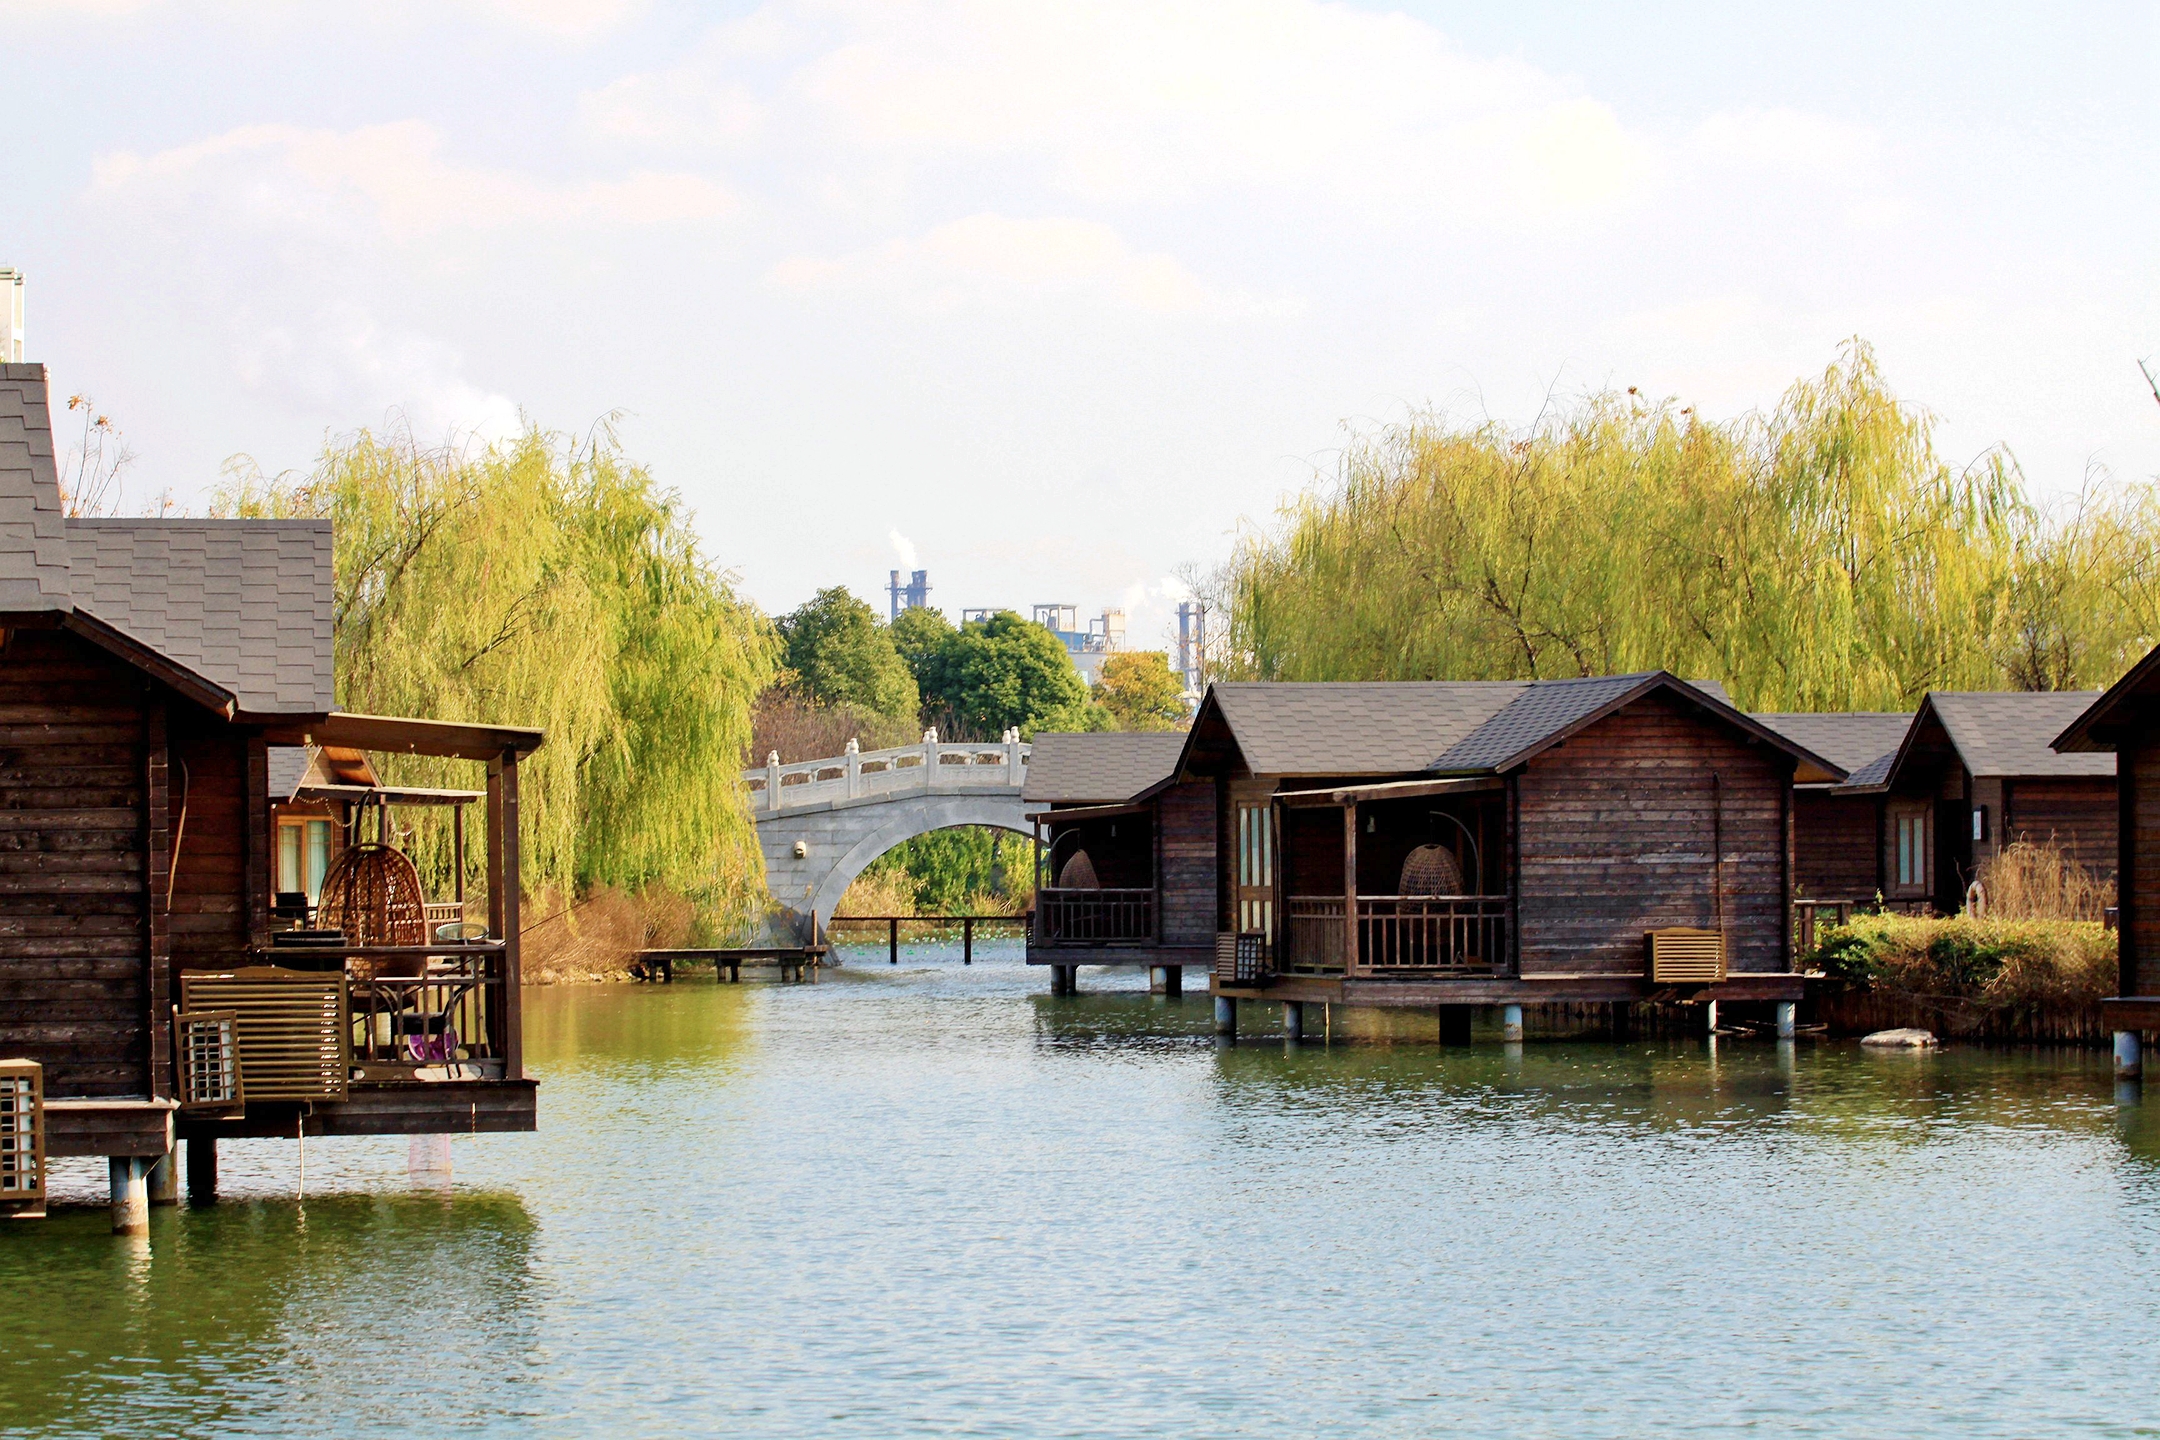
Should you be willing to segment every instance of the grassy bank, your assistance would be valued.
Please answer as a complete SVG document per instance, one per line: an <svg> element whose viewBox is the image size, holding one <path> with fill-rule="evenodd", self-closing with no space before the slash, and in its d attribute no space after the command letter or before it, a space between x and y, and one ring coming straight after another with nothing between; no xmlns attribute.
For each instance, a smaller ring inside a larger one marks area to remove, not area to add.
<svg viewBox="0 0 2160 1440"><path fill-rule="evenodd" d="M1803 965L1839 983L1817 1006L1818 1016L1838 1034L1913 1024L1953 1038L2050 1043L2083 1043L2104 1038L2097 1002L2116 990L2117 935L2096 920L1901 916L1863 913L1846 925L1831 928Z"/></svg>

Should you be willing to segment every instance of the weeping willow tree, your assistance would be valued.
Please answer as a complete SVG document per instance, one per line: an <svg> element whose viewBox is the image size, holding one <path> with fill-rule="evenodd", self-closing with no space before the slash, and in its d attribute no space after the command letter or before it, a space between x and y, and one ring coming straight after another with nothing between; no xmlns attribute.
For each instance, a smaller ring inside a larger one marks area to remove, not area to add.
<svg viewBox="0 0 2160 1440"><path fill-rule="evenodd" d="M327 517L335 523L337 701L345 710L544 727L548 742L521 769L526 883L573 893L595 886L667 886L696 898L714 924L730 927L757 908L763 871L738 777L749 740L751 703L776 673L776 645L768 623L701 554L678 499L626 458L605 428L583 445L536 430L475 455L418 448L407 434L360 433L332 442L309 474L266 478L245 464L232 470L217 506L225 514ZM385 778L408 784L471 787L470 762L382 756ZM446 821L414 810L413 855L435 882L447 877L452 862Z"/></svg>
<svg viewBox="0 0 2160 1440"><path fill-rule="evenodd" d="M1929 415L1896 399L1864 342L1852 341L1823 375L1795 384L1773 412L1722 424L1629 393L1596 395L1521 432L1429 414L1357 438L1334 484L1294 502L1278 532L1243 541L1223 575L1233 671L1270 679L1534 678L1658 669L1723 681L1742 704L1755 709L1906 708L1928 689L2071 688L2104 683L2144 651L2155 633L2154 539L2160 538L2160 509L2149 490L2089 495L2067 518L2038 511L2006 454L1954 471L1935 454Z"/></svg>

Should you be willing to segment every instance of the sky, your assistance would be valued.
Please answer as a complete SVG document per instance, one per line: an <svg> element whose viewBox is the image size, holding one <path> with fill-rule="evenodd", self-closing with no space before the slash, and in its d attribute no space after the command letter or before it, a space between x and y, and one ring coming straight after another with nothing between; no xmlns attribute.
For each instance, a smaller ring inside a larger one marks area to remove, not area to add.
<svg viewBox="0 0 2160 1440"><path fill-rule="evenodd" d="M2135 362L2160 359L2160 8L2150 5L1319 4L1306 0L1075 0L677 5L658 0L373 0L365 6L115 0L0 2L15 139L0 155L0 262L27 273L27 357L49 364L56 396L87 392L126 434L131 503L165 491L197 512L230 459L304 470L331 436L403 420L424 440L482 444L527 422L578 435L612 412L626 448L691 505L708 554L775 614L836 583L880 604L888 569L927 567L939 606L1124 605L1134 644L1163 643L1182 565L1210 566L1334 468L1345 439L1427 408L1524 425L1552 398L1633 385L1720 418L1763 408L1862 335L1901 394L1931 410L1951 464L2007 445L2043 498L2160 475L2160 411Z"/></svg>

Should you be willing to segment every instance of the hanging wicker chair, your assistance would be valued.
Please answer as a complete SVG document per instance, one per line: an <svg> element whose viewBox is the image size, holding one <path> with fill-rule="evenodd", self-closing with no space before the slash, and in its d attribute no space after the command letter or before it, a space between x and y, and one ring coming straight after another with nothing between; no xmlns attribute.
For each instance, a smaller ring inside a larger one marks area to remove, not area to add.
<svg viewBox="0 0 2160 1440"><path fill-rule="evenodd" d="M1462 894L1464 879L1459 861L1451 851L1436 844L1427 844L1412 850L1405 860L1402 868L1398 894L1407 897L1453 896Z"/></svg>
<svg viewBox="0 0 2160 1440"><path fill-rule="evenodd" d="M1090 858L1084 848L1075 851L1062 868L1057 881L1058 888L1065 889L1096 890L1103 888Z"/></svg>
<svg viewBox="0 0 2160 1440"><path fill-rule="evenodd" d="M366 946L419 946L428 942L423 893L416 867L404 853L386 844L364 843L347 848L334 861L323 879L317 913L319 925L344 931L348 944Z"/></svg>

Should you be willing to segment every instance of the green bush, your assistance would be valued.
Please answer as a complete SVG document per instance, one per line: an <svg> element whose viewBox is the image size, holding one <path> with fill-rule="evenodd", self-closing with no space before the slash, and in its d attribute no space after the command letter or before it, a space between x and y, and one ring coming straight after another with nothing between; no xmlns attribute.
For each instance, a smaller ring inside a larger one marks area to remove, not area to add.
<svg viewBox="0 0 2160 1440"><path fill-rule="evenodd" d="M1989 1005L2089 1004L2115 991L2117 947L2115 933L2094 922L1926 918L1882 913L1857 915L1847 925L1829 927L1802 966L1851 984L1911 994L1966 999Z"/></svg>

